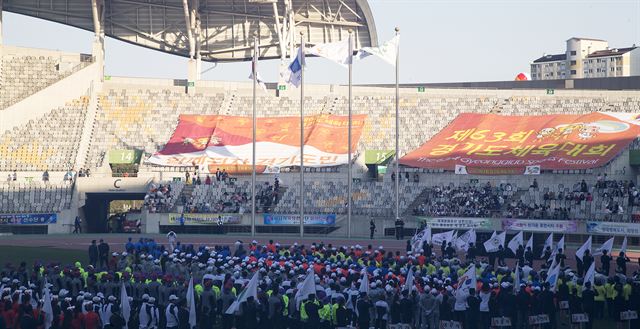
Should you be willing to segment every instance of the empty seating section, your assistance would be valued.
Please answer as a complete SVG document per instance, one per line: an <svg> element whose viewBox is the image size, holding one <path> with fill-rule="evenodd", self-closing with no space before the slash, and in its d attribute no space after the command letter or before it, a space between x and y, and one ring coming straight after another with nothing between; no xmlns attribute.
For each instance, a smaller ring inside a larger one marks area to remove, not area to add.
<svg viewBox="0 0 640 329"><path fill-rule="evenodd" d="M84 97L61 108L55 109L37 120L31 120L24 126L16 127L0 134L0 171L41 171L45 170L54 171L65 171L73 167L76 157L88 103L88 98Z"/></svg>
<svg viewBox="0 0 640 329"><path fill-rule="evenodd" d="M58 212L62 210L70 208L72 193L72 189L71 185L46 185L40 182L34 182L29 184L21 184L17 183L5 184L0 184L0 213L43 213Z"/></svg>
<svg viewBox="0 0 640 329"><path fill-rule="evenodd" d="M63 62L58 58L50 56L8 56L2 57L2 84L0 87L0 110L1 110L27 97L84 67L83 63L78 62L76 66L74 63Z"/></svg>

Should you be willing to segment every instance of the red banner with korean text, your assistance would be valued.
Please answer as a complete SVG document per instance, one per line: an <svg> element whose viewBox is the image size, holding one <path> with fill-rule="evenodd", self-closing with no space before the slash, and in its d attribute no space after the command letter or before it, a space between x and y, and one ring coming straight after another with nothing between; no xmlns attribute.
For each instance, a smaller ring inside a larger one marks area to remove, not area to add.
<svg viewBox="0 0 640 329"><path fill-rule="evenodd" d="M150 157L147 161L153 164L167 166L199 166L203 168L238 168L242 171L252 164L252 117L213 115L181 115L177 126L171 138L162 150ZM256 164L262 172L268 172L274 168L300 165L300 117L265 117L257 119L256 140ZM332 115L315 115L304 118L304 165L312 167L322 167L346 164L348 160L348 117ZM352 122L352 152L355 153L367 115L354 115Z"/></svg>
<svg viewBox="0 0 640 329"><path fill-rule="evenodd" d="M537 166L543 170L588 169L603 166L617 155L639 135L639 127L606 114L594 112L584 115L505 116L492 114L461 114L445 128L420 147L404 156L399 162L405 166L462 171L466 174L522 174L527 167Z"/></svg>

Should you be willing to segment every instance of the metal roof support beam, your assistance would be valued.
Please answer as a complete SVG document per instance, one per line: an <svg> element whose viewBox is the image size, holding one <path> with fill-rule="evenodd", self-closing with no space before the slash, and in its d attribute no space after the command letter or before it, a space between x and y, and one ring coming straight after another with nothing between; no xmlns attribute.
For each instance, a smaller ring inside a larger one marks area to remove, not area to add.
<svg viewBox="0 0 640 329"><path fill-rule="evenodd" d="M2 27L3 23L3 16L2 12L3 4L3 0L0 0L0 45L4 44L3 43L3 31Z"/></svg>
<svg viewBox="0 0 640 329"><path fill-rule="evenodd" d="M102 81L104 78L104 43L105 37L104 24L104 20L105 6L103 0L91 0L92 17L93 21L94 29L94 39L92 45L92 54L96 63L100 67L99 73L99 77L98 81Z"/></svg>
<svg viewBox="0 0 640 329"><path fill-rule="evenodd" d="M191 95L195 90L195 82L201 79L201 59L200 48L201 36L202 34L200 30L200 19L198 11L199 7L199 0L183 0L183 7L188 40L189 54L189 58L187 66L187 73L188 83L187 90Z"/></svg>

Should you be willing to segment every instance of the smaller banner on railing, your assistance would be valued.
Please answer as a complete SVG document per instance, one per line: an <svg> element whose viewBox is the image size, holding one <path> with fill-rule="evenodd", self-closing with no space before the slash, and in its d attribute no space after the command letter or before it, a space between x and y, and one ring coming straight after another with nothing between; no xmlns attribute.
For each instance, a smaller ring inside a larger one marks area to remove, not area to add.
<svg viewBox="0 0 640 329"><path fill-rule="evenodd" d="M424 222L428 226L432 228L447 229L485 229L490 230L492 227L491 220L488 218L469 218L447 217L440 217L436 218L426 217L418 217L418 219Z"/></svg>
<svg viewBox="0 0 640 329"><path fill-rule="evenodd" d="M640 235L640 224L634 223L612 222L602 222L588 221L586 224L587 233L603 234L612 235Z"/></svg>
<svg viewBox="0 0 640 329"><path fill-rule="evenodd" d="M502 219L502 229L506 231L507 230L537 232L561 232L572 233L577 232L577 221L557 220L536 220L514 219Z"/></svg>
<svg viewBox="0 0 640 329"><path fill-rule="evenodd" d="M187 213L183 214L175 213L169 213L169 225L180 225L184 221L184 225L216 225L239 224L241 223L241 215L237 214L199 213Z"/></svg>
<svg viewBox="0 0 640 329"><path fill-rule="evenodd" d="M267 214L263 214L264 225L300 225L300 215L289 215ZM306 215L305 213L304 220L304 224L307 225L327 225L325 226L335 225L336 221L336 214L328 214Z"/></svg>
<svg viewBox="0 0 640 329"><path fill-rule="evenodd" d="M0 214L0 225L44 225L53 224L57 223L57 214Z"/></svg>

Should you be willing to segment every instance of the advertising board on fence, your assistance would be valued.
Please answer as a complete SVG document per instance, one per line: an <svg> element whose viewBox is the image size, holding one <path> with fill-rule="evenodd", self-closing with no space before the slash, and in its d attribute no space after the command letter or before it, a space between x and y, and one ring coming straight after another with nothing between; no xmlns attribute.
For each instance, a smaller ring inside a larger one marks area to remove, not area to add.
<svg viewBox="0 0 640 329"><path fill-rule="evenodd" d="M640 235L640 224L634 223L610 222L602 222L588 221L586 224L587 233L603 234L612 235Z"/></svg>
<svg viewBox="0 0 640 329"><path fill-rule="evenodd" d="M183 214L175 213L169 213L169 225L181 225L181 217L184 217L184 225L215 225L236 224L240 224L241 220L241 215L237 214L199 213L187 213Z"/></svg>
<svg viewBox="0 0 640 329"><path fill-rule="evenodd" d="M488 218L469 218L447 217L439 217L435 218L427 217L418 217L419 220L424 222L428 226L432 228L445 229L485 229L490 230L492 227L491 220Z"/></svg>
<svg viewBox="0 0 640 329"><path fill-rule="evenodd" d="M263 214L264 225L300 225L300 215L290 215L268 214ZM304 222L305 225L335 225L336 221L336 214L328 214L306 215L305 213Z"/></svg>
<svg viewBox="0 0 640 329"><path fill-rule="evenodd" d="M508 230L534 232L558 232L573 233L577 232L578 224L576 221L560 220L536 220L514 219L502 219L502 230Z"/></svg>
<svg viewBox="0 0 640 329"><path fill-rule="evenodd" d="M42 225L53 224L57 223L57 214L0 214L0 225Z"/></svg>

